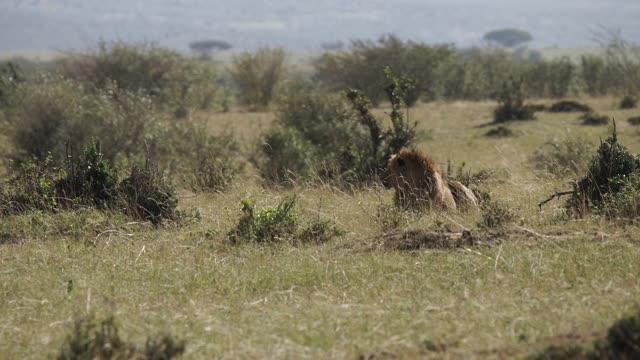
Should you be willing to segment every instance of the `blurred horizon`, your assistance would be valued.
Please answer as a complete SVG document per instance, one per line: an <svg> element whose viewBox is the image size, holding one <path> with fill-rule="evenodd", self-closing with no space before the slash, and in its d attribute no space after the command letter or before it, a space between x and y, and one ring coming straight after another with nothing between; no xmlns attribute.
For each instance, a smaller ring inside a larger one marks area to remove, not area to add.
<svg viewBox="0 0 640 360"><path fill-rule="evenodd" d="M595 33L603 29L620 30L623 38L635 43L640 36L640 25L637 20L640 10L640 0L566 0L561 2L546 0L522 3L505 0L474 1L470 0L398 0L393 2L356 0L345 3L334 0L328 0L321 3L309 3L292 0L269 1L239 0L228 2L197 0L148 0L132 2L121 0L104 1L92 0L4 0L0 6L0 51L25 50L82 50L95 48L98 41L154 42L158 45L185 51L192 41L215 39L228 42L236 49L252 49L262 46L280 46L293 50L308 50L321 49L322 45L359 39L375 39L385 34L393 34L401 38L433 44L450 43L460 47L483 45L482 36L488 31L504 28L516 28L530 32L534 39L527 45L532 48L573 48L596 47Z"/></svg>

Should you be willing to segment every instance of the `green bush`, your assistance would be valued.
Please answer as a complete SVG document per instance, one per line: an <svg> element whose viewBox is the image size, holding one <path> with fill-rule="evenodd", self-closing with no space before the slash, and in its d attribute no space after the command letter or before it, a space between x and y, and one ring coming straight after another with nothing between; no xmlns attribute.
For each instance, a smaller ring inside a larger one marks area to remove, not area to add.
<svg viewBox="0 0 640 360"><path fill-rule="evenodd" d="M325 181L338 181L342 183L364 183L375 179L379 170L384 168L390 155L411 144L416 136L415 127L403 118L402 96L409 83L395 78L388 72L388 85L386 89L392 105L390 129L383 129L379 122L371 113L371 103L357 90L351 91L346 95L351 104L339 97L312 90L292 92L281 105L277 114L276 126L265 137L254 160L266 179L270 181L278 181L318 179Z"/></svg>
<svg viewBox="0 0 640 360"><path fill-rule="evenodd" d="M172 359L184 353L186 343L182 340L176 340L169 335L148 338L143 349L139 349L134 343L121 339L117 324L112 316L97 322L93 316L84 318L79 318L74 323L72 331L67 337L60 350L57 359L61 360L84 359L133 359L164 360Z"/></svg>
<svg viewBox="0 0 640 360"><path fill-rule="evenodd" d="M539 149L534 154L532 160L535 166L540 169L557 177L562 178L568 176L575 177L585 172L588 168L594 146L585 139L568 137L562 140L555 140L547 142Z"/></svg>
<svg viewBox="0 0 640 360"><path fill-rule="evenodd" d="M503 84L502 89L498 96L498 106L494 112L494 123L501 123L516 120L531 120L535 119L535 111L533 107L524 104L526 97L522 80L518 82L511 78Z"/></svg>
<svg viewBox="0 0 640 360"><path fill-rule="evenodd" d="M56 182L61 178L61 171L58 166L54 163L52 156L47 156L44 160L40 161L36 159L22 163L19 168L8 181L0 184L0 215L4 216L23 213L30 211L52 211L58 207L58 195L56 189Z"/></svg>
<svg viewBox="0 0 640 360"><path fill-rule="evenodd" d="M376 42L360 40L353 41L349 50L337 52L327 52L315 63L316 77L331 90L343 91L353 88L357 88L376 106L386 96L383 90L387 80L381 70L388 66L396 75L412 80L414 86L403 94L403 101L409 106L413 106L419 98L432 99L437 96L439 75L439 69L454 53L452 46L429 46L425 44L402 40L392 35L382 37Z"/></svg>
<svg viewBox="0 0 640 360"><path fill-rule="evenodd" d="M93 53L70 55L61 61L61 71L66 77L74 79L89 88L106 89L111 88L113 83L117 84L117 88L150 97L158 107L169 110L175 113L186 112L191 108L205 109L211 106L216 94L216 75L211 63L188 58L176 51L157 47L152 44L130 44L118 42L101 42Z"/></svg>
<svg viewBox="0 0 640 360"><path fill-rule="evenodd" d="M128 156L142 152L146 135L155 131L156 120L153 105L150 99L142 94L119 89L112 83L101 90L90 91L83 85L75 81L52 75L46 75L37 79L20 84L16 90L6 117L9 125L8 135L16 152L10 156L17 161L28 161L33 155L42 160L49 153L53 154L55 160L61 160L69 145L76 154L93 138L99 138L105 150L104 157L112 161L119 153Z"/></svg>
<svg viewBox="0 0 640 360"><path fill-rule="evenodd" d="M286 54L284 50L280 48L273 49L269 48L262 48L252 52L244 52L233 57L230 74L238 92L237 96L241 104L249 106L256 110L267 108L274 98L278 84L283 79Z"/></svg>
<svg viewBox="0 0 640 360"><path fill-rule="evenodd" d="M608 71L605 61L602 57L590 55L591 56L583 55L580 61L580 77L582 81L585 92L591 96L600 96L605 94L609 91L610 85L607 77Z"/></svg>

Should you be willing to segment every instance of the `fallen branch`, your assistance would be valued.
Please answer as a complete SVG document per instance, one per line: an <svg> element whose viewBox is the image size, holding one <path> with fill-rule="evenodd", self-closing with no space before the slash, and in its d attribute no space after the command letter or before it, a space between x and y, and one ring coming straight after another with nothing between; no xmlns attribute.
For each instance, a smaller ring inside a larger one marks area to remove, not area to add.
<svg viewBox="0 0 640 360"><path fill-rule="evenodd" d="M560 198L561 196L574 194L576 192L573 190L571 191L567 191L559 192L557 191L553 194L547 199L539 203L538 206L540 210L541 211L542 211L542 207L547 203L551 201L556 198Z"/></svg>

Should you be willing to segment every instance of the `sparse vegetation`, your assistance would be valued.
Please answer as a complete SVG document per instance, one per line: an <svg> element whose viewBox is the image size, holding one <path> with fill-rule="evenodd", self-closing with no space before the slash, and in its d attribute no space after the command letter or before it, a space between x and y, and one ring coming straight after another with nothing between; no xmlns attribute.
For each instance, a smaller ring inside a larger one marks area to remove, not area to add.
<svg viewBox="0 0 640 360"><path fill-rule="evenodd" d="M532 160L536 167L559 178L575 178L586 172L595 146L586 139L567 136L563 140L555 139L546 143L538 150L533 155Z"/></svg>

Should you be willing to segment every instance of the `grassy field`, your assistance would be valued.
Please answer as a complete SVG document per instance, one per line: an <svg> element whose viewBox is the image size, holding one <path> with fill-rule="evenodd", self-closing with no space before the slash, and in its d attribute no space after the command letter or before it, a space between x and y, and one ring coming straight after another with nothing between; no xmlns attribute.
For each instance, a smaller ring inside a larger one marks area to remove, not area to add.
<svg viewBox="0 0 640 360"><path fill-rule="evenodd" d="M55 357L76 318L93 313L99 318L114 314L122 336L142 345L147 335L165 332L187 341L184 358L393 358L508 358L525 356L554 344L589 341L604 334L613 321L637 310L640 305L640 227L596 219L560 221L556 215L563 201L550 202L541 213L536 204L556 190L570 189L571 178L559 179L535 169L531 161L534 152L550 140L579 137L596 144L611 133L612 127L582 127L576 114L538 114L539 120L513 123L514 137L495 139L485 137L495 103L454 102L421 105L409 114L425 133L418 146L442 164L465 165L472 170L493 169L492 177L482 186L513 210L518 219L501 232L491 234L494 243L448 250L393 250L385 240L385 205L392 204L392 192L374 187L347 192L328 186L265 189L250 171L228 192L197 194L181 190L181 208L197 208L202 214L201 222L157 229L116 215L87 210L53 215L32 215L8 218L0 221L0 239L18 240L0 244L0 359ZM295 193L302 216L330 219L347 232L344 236L323 245L229 245L222 242L240 217L240 200L251 195L259 205L273 205ZM259 133L273 122L273 113L197 114L208 122L211 132L233 131L248 149L259 140ZM409 215L403 228L482 232L477 225L480 214L470 213ZM628 117L638 115L636 110L617 111L614 98L582 99L601 113L617 118L620 141L635 153L640 152L640 132L626 123Z"/></svg>

